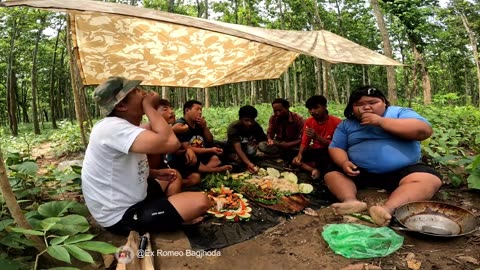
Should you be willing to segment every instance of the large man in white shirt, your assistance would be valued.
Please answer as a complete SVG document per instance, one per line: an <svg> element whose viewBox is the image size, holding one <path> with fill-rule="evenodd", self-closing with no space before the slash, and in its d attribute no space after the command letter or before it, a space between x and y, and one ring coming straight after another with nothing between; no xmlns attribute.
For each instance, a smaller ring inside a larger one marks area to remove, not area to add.
<svg viewBox="0 0 480 270"><path fill-rule="evenodd" d="M147 154L164 154L176 151L180 144L171 128L153 105L156 94L149 94L137 87L142 81L128 79L120 77L110 77L107 81L97 87L94 92L94 97L102 115L106 117L95 124L92 130L82 169L82 189L86 204L95 220L106 229L114 233L127 235L132 229L141 232L150 232L175 229L184 222L192 221L206 212L210 206L210 201L204 193L196 192L181 192L181 180L174 170L170 171L149 169ZM151 125L151 131L139 127L145 113Z"/></svg>

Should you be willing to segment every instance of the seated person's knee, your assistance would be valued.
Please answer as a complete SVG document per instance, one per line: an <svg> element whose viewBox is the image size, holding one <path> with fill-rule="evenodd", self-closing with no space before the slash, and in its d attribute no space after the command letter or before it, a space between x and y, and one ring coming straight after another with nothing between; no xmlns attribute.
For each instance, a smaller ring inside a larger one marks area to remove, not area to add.
<svg viewBox="0 0 480 270"><path fill-rule="evenodd" d="M195 185L200 184L201 180L201 177L199 173L193 173L188 177L193 185Z"/></svg>

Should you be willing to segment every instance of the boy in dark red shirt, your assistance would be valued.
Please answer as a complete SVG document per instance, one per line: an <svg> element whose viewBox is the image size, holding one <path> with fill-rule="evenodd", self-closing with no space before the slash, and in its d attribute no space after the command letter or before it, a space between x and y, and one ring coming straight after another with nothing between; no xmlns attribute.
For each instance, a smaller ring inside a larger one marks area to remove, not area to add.
<svg viewBox="0 0 480 270"><path fill-rule="evenodd" d="M293 160L293 164L301 166L301 168L310 172L313 179L316 179L320 177L320 171L326 167L331 161L328 152L328 148L336 128L342 120L334 116L329 116L327 108L327 101L325 97L321 95L314 95L307 100L305 105L311 116L305 121L300 149L297 155Z"/></svg>

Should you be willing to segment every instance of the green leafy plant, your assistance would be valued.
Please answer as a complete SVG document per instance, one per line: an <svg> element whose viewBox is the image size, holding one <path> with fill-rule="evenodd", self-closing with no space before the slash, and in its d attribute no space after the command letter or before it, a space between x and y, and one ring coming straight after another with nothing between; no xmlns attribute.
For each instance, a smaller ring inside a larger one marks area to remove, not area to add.
<svg viewBox="0 0 480 270"><path fill-rule="evenodd" d="M480 189L480 155L477 155L472 161L466 168L466 171L470 174L467 179L468 187L471 188L476 189Z"/></svg>
<svg viewBox="0 0 480 270"><path fill-rule="evenodd" d="M106 254L117 252L117 247L105 242L95 241L91 241L96 235L86 233L90 227L89 223L84 216L77 214L67 214L68 212L73 213L77 213L88 214L88 212L83 204L71 201L52 201L40 205L36 211L28 219L34 229L26 229L14 227L7 228L12 232L20 234L33 235L42 236L46 245L46 249L36 255L34 269L37 269L39 257L46 253L56 259L67 263L71 263L71 257L89 263L94 263L93 257L87 251L94 251Z"/></svg>

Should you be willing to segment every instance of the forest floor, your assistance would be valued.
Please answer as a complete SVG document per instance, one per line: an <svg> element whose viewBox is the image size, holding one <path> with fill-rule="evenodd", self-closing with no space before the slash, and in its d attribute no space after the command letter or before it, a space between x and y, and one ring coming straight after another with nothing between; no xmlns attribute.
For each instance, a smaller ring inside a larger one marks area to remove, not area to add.
<svg viewBox="0 0 480 270"><path fill-rule="evenodd" d="M211 270L242 269L347 269L351 270L360 269L426 269L430 270L449 269L461 269L476 270L480 269L480 229L467 236L450 238L434 237L429 237L415 233L402 231L397 233L404 237L404 243L400 249L387 257L371 259L348 259L334 253L329 247L321 235L324 225L351 222L366 224L365 222L347 217L335 216L330 207L314 209L314 215L301 213L290 218L284 218L279 224L248 240L221 249L214 253L204 253L202 257L187 256L186 251L192 250L189 240L182 231L153 235L151 241L153 250L170 251L183 251L183 256L154 256L155 269L206 269ZM480 192L457 188L442 187L441 191L435 196L434 200L448 202L472 211L477 217L480 213ZM48 153L48 147L42 150L36 150L38 164L57 164L61 161L81 158L81 155L71 155L59 158L54 157ZM97 240L109 242L117 246L123 246L126 242L126 237L115 236L99 228L92 221L92 227L98 234ZM388 197L387 193L374 190L364 190L359 192L359 197L371 205L384 201ZM102 257L96 256L96 265L84 265L83 269L106 269ZM115 269L113 264L109 269Z"/></svg>

